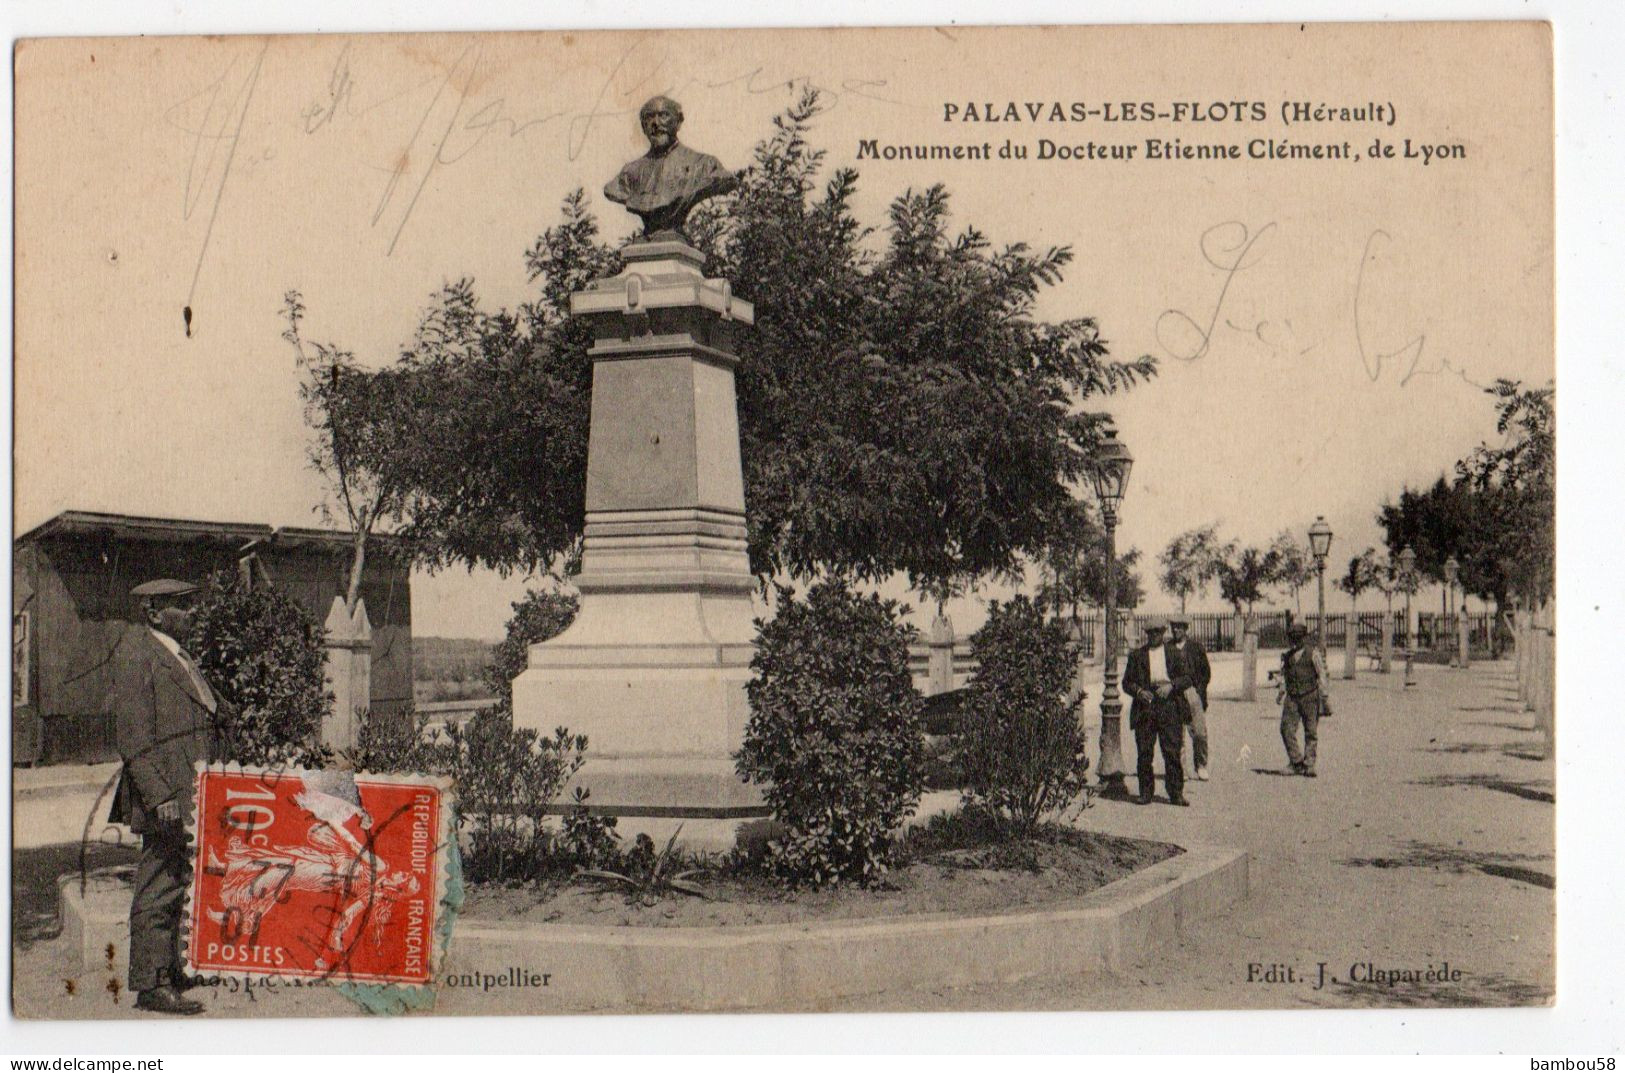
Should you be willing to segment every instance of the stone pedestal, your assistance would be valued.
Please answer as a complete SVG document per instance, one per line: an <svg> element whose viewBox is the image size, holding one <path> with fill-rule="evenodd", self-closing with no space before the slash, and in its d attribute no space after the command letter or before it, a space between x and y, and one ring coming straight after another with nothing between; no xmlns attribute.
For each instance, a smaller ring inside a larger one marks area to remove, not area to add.
<svg viewBox="0 0 1625 1073"><path fill-rule="evenodd" d="M373 633L363 599L359 600L353 612L347 611L343 598L335 596L324 626L326 633L325 687L334 697L333 709L321 726L323 744L339 750L352 748L357 744L360 716L370 708L370 675L372 656Z"/></svg>
<svg viewBox="0 0 1625 1073"><path fill-rule="evenodd" d="M558 725L588 736L587 763L577 781L589 789L594 810L621 816L685 820L685 841L727 841L695 837L703 820L730 821L767 815L758 790L737 779L731 755L741 743L749 711L744 690L755 637L752 576L749 571L734 376L733 332L754 322L751 305L733 298L727 281L704 278L702 254L685 243L640 241L623 249L624 271L571 296L571 314L593 325L593 384L586 492L586 523L579 617L565 633L530 649L528 669L514 681L514 724L550 732Z"/></svg>
<svg viewBox="0 0 1625 1073"><path fill-rule="evenodd" d="M1470 652L1471 623L1465 599L1461 607L1461 612L1458 618L1457 639L1458 654L1457 662L1460 669L1467 669L1471 666Z"/></svg>
<svg viewBox="0 0 1625 1073"><path fill-rule="evenodd" d="M1254 629L1254 619L1249 615L1240 617L1239 627L1241 634L1242 678L1240 695L1242 700L1251 703L1257 699L1257 660L1258 636Z"/></svg>
<svg viewBox="0 0 1625 1073"><path fill-rule="evenodd" d="M950 691L953 687L955 635L951 620L940 613L931 624L928 645L928 684L927 695L935 696Z"/></svg>
<svg viewBox="0 0 1625 1073"><path fill-rule="evenodd" d="M1357 669L1358 641L1358 628L1359 624L1358 615L1351 612L1345 619L1344 648L1344 661L1343 678L1350 681L1356 677Z"/></svg>

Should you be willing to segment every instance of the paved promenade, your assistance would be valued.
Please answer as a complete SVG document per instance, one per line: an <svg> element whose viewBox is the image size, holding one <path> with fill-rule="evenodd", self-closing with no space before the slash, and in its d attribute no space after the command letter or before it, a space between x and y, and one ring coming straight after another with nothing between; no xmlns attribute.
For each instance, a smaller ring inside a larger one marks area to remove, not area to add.
<svg viewBox="0 0 1625 1073"><path fill-rule="evenodd" d="M1422 666L1416 689L1404 691L1399 672L1334 682L1335 717L1322 724L1318 780L1288 776L1270 689L1251 705L1234 699L1239 671L1219 663L1211 721L1213 781L1187 784L1193 808L1102 801L1082 814L1082 826L1185 844L1205 843L1245 848L1253 860L1253 897L1229 915L1207 923L1200 934L1146 955L1123 973L1069 983L915 992L851 1000L837 1008L909 1010L986 1009L1110 1009L1525 1004L1549 1002L1553 987L1554 784L1552 763L1538 756L1540 737L1514 700L1511 664L1481 664L1466 672ZM17 954L15 1008L23 1016L129 1017L130 998L107 990L107 974L83 974L59 939L25 943ZM290 994L210 994L210 1016L353 1015L357 1007L325 989ZM1379 971L1443 969L1455 979L1388 986L1375 980ZM1329 978L1317 989L1321 961Z"/></svg>
<svg viewBox="0 0 1625 1073"><path fill-rule="evenodd" d="M1511 663L1417 668L1418 686L1406 692L1401 675L1361 672L1357 680L1333 682L1334 717L1321 723L1319 779L1288 776L1271 689L1252 705L1234 699L1240 675L1218 667L1211 715L1212 781L1186 784L1192 808L1104 801L1084 812L1079 825L1179 843L1203 842L1246 848L1253 858L1253 896L1238 912L1208 924L1201 935L1148 955L1123 974L1065 985L1021 986L888 997L883 1008L1123 1009L1439 1005L1515 1005L1550 1002L1554 985L1554 764L1540 757L1540 736L1516 703ZM1369 980L1380 970L1440 968L1446 961L1460 979L1390 986ZM1270 982L1261 978L1273 965L1292 968L1296 981ZM1319 989L1319 962L1325 962L1328 981ZM1123 760L1133 768L1131 740Z"/></svg>

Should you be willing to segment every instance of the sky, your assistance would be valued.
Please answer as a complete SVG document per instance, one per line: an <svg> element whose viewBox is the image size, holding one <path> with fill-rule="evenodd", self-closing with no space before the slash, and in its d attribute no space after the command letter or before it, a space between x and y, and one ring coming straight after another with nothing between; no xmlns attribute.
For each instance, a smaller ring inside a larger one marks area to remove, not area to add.
<svg viewBox="0 0 1625 1073"><path fill-rule="evenodd" d="M1077 260L1037 310L1043 317L1095 316L1115 356L1155 355L1162 371L1151 385L1088 405L1111 411L1136 460L1118 540L1153 557L1178 531L1215 521L1225 535L1256 544L1324 515L1334 530L1333 564L1381 541L1374 513L1403 486L1429 483L1495 430L1485 386L1499 377L1545 382L1553 364L1551 103L1542 92L1506 92L1508 70L1532 87L1550 82L1540 28L1508 27L1480 37L1446 24L1404 38L1335 26L1199 33L1170 29L582 33L28 42L17 52L16 531L70 509L290 525L316 525L322 483L308 468L293 353L280 337L282 294L298 288L308 308L305 335L352 348L367 365L392 361L427 298L445 281L471 275L487 306L514 306L529 295L521 255L573 187L585 187L610 236L630 235L633 219L601 197L601 184L644 147L633 114L656 91L683 101L683 141L738 168L805 83L824 88L831 104L813 133L831 168L859 168L858 216L876 225L899 192L943 181L957 221L1002 242L1072 246ZM1247 142L1256 137L1290 142L1461 144L1464 161L858 161L859 145L1025 143ZM497 637L526 580L452 570L414 579L414 629L421 635ZM1041 102L1265 103L1266 121L1132 124L963 121L970 105ZM1284 126L1278 105L1296 101L1392 104L1394 125ZM950 609L963 629L980 620L976 599Z"/></svg>

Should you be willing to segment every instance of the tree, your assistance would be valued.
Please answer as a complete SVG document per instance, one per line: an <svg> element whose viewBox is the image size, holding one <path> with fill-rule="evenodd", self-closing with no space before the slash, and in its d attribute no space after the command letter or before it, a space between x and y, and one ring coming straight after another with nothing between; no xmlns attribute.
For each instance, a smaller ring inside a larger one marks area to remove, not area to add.
<svg viewBox="0 0 1625 1073"><path fill-rule="evenodd" d="M872 233L851 211L858 174L843 168L819 183L823 154L806 140L823 102L810 91L776 120L733 195L705 203L689 220L689 233L739 295L757 304L756 330L742 334L738 386L751 567L760 577L839 577L875 581L902 572L916 589L937 599L982 576L1018 576L1023 558L1041 554L1093 458L1106 417L1081 408L1091 399L1138 383L1156 373L1152 358L1114 362L1092 318L1039 321L1033 308L1073 259L1067 246L1035 251L1020 242L997 248L974 226L951 231L948 193L938 185L894 198L884 226ZM618 265L579 191L565 202L564 221L537 239L524 258L538 297L515 314L482 311L469 281L451 285L432 304L416 337L395 364L375 375L401 377L390 418L397 434L373 438L377 471L400 475L405 494L387 504L422 562L565 570L581 534L591 370L587 327L565 315L569 293Z"/></svg>
<svg viewBox="0 0 1625 1073"><path fill-rule="evenodd" d="M482 678L487 689L511 710L513 679L528 667L528 648L560 634L572 623L579 608L577 596L559 591L531 590L520 600L512 603L513 614L506 625L505 639L493 649L490 661L483 670Z"/></svg>
<svg viewBox="0 0 1625 1073"><path fill-rule="evenodd" d="M1185 612L1188 597L1205 593L1207 585L1219 575L1226 549L1219 539L1215 523L1187 531L1173 538L1157 559L1161 568L1158 579L1161 586L1166 592L1179 598L1181 614Z"/></svg>
<svg viewBox="0 0 1625 1073"><path fill-rule="evenodd" d="M344 598L345 610L353 613L359 600L369 541L375 527L386 518L400 516L407 489L401 473L392 463L392 445L404 432L395 420L403 402L401 377L368 373L357 366L352 352L326 344L305 342L300 331L305 308L297 290L284 295L285 329L282 334L294 349L303 377L299 390L306 421L315 434L308 447L308 462L326 480L328 500L319 506L324 519L332 523L334 504L341 509L352 538L351 563Z"/></svg>
<svg viewBox="0 0 1625 1073"><path fill-rule="evenodd" d="M1520 382L1502 379L1486 391L1495 401L1500 446L1481 444L1469 457L1458 462L1454 479L1442 476L1426 491L1403 489L1397 502L1384 504L1377 515L1392 557L1408 544L1416 551L1419 573L1442 583L1444 561L1453 556L1459 561L1462 590L1494 603L1497 620L1514 593L1535 606L1551 596L1555 572L1555 416L1553 387L1524 388Z"/></svg>
<svg viewBox="0 0 1625 1073"><path fill-rule="evenodd" d="M1464 590L1501 605L1506 601L1512 585L1510 567L1518 555L1517 544L1526 538L1515 528L1521 521L1520 511L1509 509L1504 491L1495 485L1480 489L1464 477L1452 481L1442 476L1426 491L1403 490L1397 503L1383 505L1378 516L1391 559L1408 545L1416 552L1418 576L1444 585L1446 560L1456 558L1460 568L1459 582Z"/></svg>
<svg viewBox="0 0 1625 1073"><path fill-rule="evenodd" d="M1418 491L1407 488L1402 491L1397 503L1384 505L1379 512L1378 521L1383 528L1390 556L1395 557L1408 545L1416 553L1416 569L1420 576L1443 582L1445 561L1453 556L1459 559L1471 537L1474 509L1469 488L1458 482L1450 482L1442 474L1429 489Z"/></svg>
<svg viewBox="0 0 1625 1073"><path fill-rule="evenodd" d="M1073 620L1078 620L1080 606L1104 607L1106 591L1104 528L1091 508L1084 502L1073 499L1066 520L1058 526L1039 563L1041 580L1037 600L1056 609L1067 607ZM1140 558L1139 549L1131 548L1117 557L1115 604L1119 609L1134 609L1144 598L1141 578L1135 568Z"/></svg>
<svg viewBox="0 0 1625 1073"><path fill-rule="evenodd" d="M1338 587L1351 596L1351 610L1357 614L1358 599L1361 593L1379 586L1379 566L1374 548L1367 548L1359 555L1350 558L1346 574L1336 582Z"/></svg>
<svg viewBox="0 0 1625 1073"><path fill-rule="evenodd" d="M1414 594L1418 586L1417 579L1401 572L1391 557L1376 560L1373 581L1374 585L1385 597L1385 612L1391 616L1393 609L1393 600L1396 595Z"/></svg>
<svg viewBox="0 0 1625 1073"><path fill-rule="evenodd" d="M1552 593L1555 575L1555 391L1550 381L1542 388L1524 388L1520 382L1500 378L1487 392L1496 400L1497 430L1504 442L1498 447L1484 443L1457 465L1459 479L1470 485L1482 500L1480 522L1489 524L1479 553L1494 564L1508 591L1518 593L1532 606L1544 602ZM1503 594L1495 596L1499 613ZM1493 572L1484 568L1486 578Z"/></svg>
<svg viewBox="0 0 1625 1073"><path fill-rule="evenodd" d="M1239 548L1235 543L1227 546L1218 570L1221 595L1240 614L1251 620L1255 603L1264 601L1263 590L1275 582L1276 563L1270 552L1262 551L1255 547Z"/></svg>
<svg viewBox="0 0 1625 1073"><path fill-rule="evenodd" d="M297 291L287 294L288 338L311 375L303 389L309 423L320 432L311 462L337 487L342 506L361 498L368 523L387 513L416 560L432 569L456 563L507 571L545 570L561 578L577 560L584 517L584 489L591 380L590 329L568 317L568 295L591 279L618 270L619 255L600 243L582 191L565 198L561 223L543 233L524 254L525 270L539 292L515 314L482 310L471 279L447 283L428 300L413 336L392 364L370 371L358 367L352 354L335 346L305 343L298 330L305 306ZM342 494L359 477L389 493L374 500Z"/></svg>
<svg viewBox="0 0 1625 1073"><path fill-rule="evenodd" d="M1282 530L1271 542L1268 554L1274 557L1276 583L1293 597L1295 611L1301 616L1301 591L1316 579L1316 570L1314 560L1310 549L1298 541L1290 530Z"/></svg>

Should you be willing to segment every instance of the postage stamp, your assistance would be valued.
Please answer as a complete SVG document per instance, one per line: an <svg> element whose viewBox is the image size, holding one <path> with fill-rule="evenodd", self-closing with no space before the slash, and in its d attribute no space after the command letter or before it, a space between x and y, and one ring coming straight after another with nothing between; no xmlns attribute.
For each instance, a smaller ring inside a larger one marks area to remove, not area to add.
<svg viewBox="0 0 1625 1073"><path fill-rule="evenodd" d="M448 780L425 776L367 775L297 769L246 769L199 765L195 803L193 872L185 918L187 971L200 974L418 985L430 984L444 949L441 896L451 844L452 806Z"/></svg>

